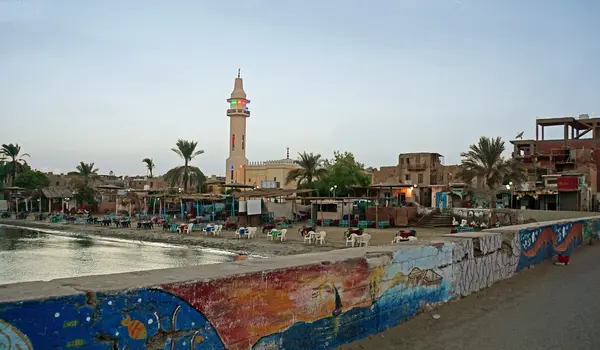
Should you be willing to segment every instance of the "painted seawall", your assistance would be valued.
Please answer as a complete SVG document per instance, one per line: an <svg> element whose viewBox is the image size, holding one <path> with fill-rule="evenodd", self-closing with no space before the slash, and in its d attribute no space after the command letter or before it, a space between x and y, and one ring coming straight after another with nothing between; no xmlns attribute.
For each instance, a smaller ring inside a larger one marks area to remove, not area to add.
<svg viewBox="0 0 600 350"><path fill-rule="evenodd" d="M120 349L306 349L333 348L394 326L429 308L477 291L551 257L558 252L569 252L587 239L598 237L599 217L505 227L478 233L472 232L450 235L417 244L347 249L336 251L223 264L17 284L0 287L0 349L53 349L57 348Z"/></svg>

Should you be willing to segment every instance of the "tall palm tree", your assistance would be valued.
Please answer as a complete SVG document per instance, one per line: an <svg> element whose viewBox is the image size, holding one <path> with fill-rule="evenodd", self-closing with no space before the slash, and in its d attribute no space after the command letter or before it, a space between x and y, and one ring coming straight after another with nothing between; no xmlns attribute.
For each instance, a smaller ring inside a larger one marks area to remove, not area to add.
<svg viewBox="0 0 600 350"><path fill-rule="evenodd" d="M144 163L145 163L147 168L149 172L149 177L152 178L153 176L153 171L155 168L155 163L154 163L152 158L145 158L141 161Z"/></svg>
<svg viewBox="0 0 600 350"><path fill-rule="evenodd" d="M12 143L10 144L2 144L0 151L0 160L6 161L5 166L6 173L7 173L11 180L11 186L14 186L15 179L18 172L22 172L28 167L27 163L23 157L31 157L28 153L21 154L21 146Z"/></svg>
<svg viewBox="0 0 600 350"><path fill-rule="evenodd" d="M321 158L321 154L316 154L303 152L298 154L299 157L293 162L296 164L300 166L300 167L289 172L286 178L286 184L296 181L299 186L304 185L308 188L312 188L313 181L321 179L327 174L327 169L324 167L325 159Z"/></svg>
<svg viewBox="0 0 600 350"><path fill-rule="evenodd" d="M204 182L206 177L198 167L188 165L195 157L204 153L204 150L196 150L197 142L179 139L176 144L176 148L172 148L172 151L182 158L184 161L184 166L178 166L168 171L165 175L165 179L169 182L172 187L182 184L184 192L187 192L188 186L192 187L196 184Z"/></svg>
<svg viewBox="0 0 600 350"><path fill-rule="evenodd" d="M95 163L88 163L80 162L80 163L76 168L78 175L82 178L84 187L87 187L90 180L94 178L98 175L98 169L94 167Z"/></svg>
<svg viewBox="0 0 600 350"><path fill-rule="evenodd" d="M490 207L494 209L496 200L496 194L503 182L509 179L516 187L525 179L525 175L520 163L512 159L506 159L501 155L505 150L504 141L499 137L495 138L481 137L477 144L470 145L468 152L461 152L462 157L459 175L465 182L470 183L474 178L479 177L484 179L488 191L490 195Z"/></svg>

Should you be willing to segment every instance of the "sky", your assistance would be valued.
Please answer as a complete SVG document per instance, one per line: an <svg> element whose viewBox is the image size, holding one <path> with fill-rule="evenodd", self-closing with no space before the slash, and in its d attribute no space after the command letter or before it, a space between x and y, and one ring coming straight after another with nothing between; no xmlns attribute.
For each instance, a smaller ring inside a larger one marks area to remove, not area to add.
<svg viewBox="0 0 600 350"><path fill-rule="evenodd" d="M350 151L367 166L397 165L399 152L437 152L445 156L445 164L460 163L460 154L483 135L511 140L522 130L525 138L535 138L535 118L600 113L600 38L600 0L329 0L325 1L249 0L212 1L199 0L0 0L0 143L17 143L31 155L30 164L36 169L70 172L81 161L95 163L102 173L145 174L142 158L153 157L159 174L182 163L171 149L179 138L196 141L205 152L192 162L208 175L225 173L229 134L226 102L240 67L252 114L247 123L247 156L250 162L284 158L288 146L292 157L305 150L331 158L334 150ZM545 134L560 136L560 130Z"/></svg>

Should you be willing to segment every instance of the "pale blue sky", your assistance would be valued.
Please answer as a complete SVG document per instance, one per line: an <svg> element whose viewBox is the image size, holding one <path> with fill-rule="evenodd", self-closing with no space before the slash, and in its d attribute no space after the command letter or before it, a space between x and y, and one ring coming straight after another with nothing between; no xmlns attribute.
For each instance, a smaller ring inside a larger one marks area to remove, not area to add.
<svg viewBox="0 0 600 350"><path fill-rule="evenodd" d="M0 0L0 143L20 143L32 156L33 167L72 170L79 161L94 161L103 173L144 174L141 158L154 157L160 174L180 162L170 150L178 138L197 140L206 153L194 161L208 174L224 174L228 140L227 98L232 89L237 68L241 68L253 116L248 120L247 155L250 161L284 158L287 145L293 154L306 150L330 156L335 149L351 151L368 166L394 165L400 152L438 152L446 156L446 164L459 162L459 154L482 135L511 139L523 129L526 137L535 137L534 117L600 112L600 27L600 0L450 0L326 1L242 0L220 1L194 0Z"/></svg>

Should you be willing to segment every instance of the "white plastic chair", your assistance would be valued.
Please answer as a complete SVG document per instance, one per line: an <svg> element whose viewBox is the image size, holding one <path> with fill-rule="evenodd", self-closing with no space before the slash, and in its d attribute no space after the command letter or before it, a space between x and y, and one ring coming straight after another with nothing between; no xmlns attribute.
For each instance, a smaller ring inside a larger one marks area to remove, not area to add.
<svg viewBox="0 0 600 350"><path fill-rule="evenodd" d="M235 233L235 237L236 239L240 239L242 235L241 236L241 231L246 229L243 227L238 228Z"/></svg>
<svg viewBox="0 0 600 350"><path fill-rule="evenodd" d="M250 227L249 229L248 238L256 238L257 227Z"/></svg>
<svg viewBox="0 0 600 350"><path fill-rule="evenodd" d="M325 242L326 233L325 231L321 231L319 235L319 236L316 237L316 242L319 242L321 246L322 244L323 246L324 240Z"/></svg>
<svg viewBox="0 0 600 350"><path fill-rule="evenodd" d="M361 235L360 246L364 245L365 247L369 245L369 242L371 238L371 234L365 233L364 233Z"/></svg>
<svg viewBox="0 0 600 350"><path fill-rule="evenodd" d="M308 242L310 245L312 241L312 236L314 233L314 231L309 231L306 235L302 236L304 237L304 243Z"/></svg>
<svg viewBox="0 0 600 350"><path fill-rule="evenodd" d="M280 233L277 238L278 238L282 241L284 241L286 238L287 229L282 229L280 232Z"/></svg>
<svg viewBox="0 0 600 350"><path fill-rule="evenodd" d="M349 235L346 240L346 245L347 247L350 242L353 248L357 240L358 235L354 233L353 233Z"/></svg>
<svg viewBox="0 0 600 350"><path fill-rule="evenodd" d="M190 234L192 233L194 225L195 224L191 223L190 224L189 223L185 229L185 233Z"/></svg>
<svg viewBox="0 0 600 350"><path fill-rule="evenodd" d="M214 228L213 235L216 236L220 236L222 233L223 225L215 225L215 230Z"/></svg>

